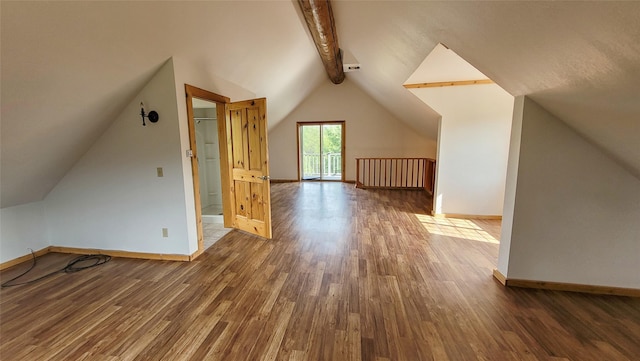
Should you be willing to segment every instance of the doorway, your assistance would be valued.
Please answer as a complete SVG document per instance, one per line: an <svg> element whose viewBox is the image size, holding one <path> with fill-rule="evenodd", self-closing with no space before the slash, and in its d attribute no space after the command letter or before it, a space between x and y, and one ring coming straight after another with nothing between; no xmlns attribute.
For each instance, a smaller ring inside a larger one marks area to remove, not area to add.
<svg viewBox="0 0 640 361"><path fill-rule="evenodd" d="M220 161L226 157L224 141L225 133L223 125L225 104L229 102L229 98L224 97L189 85L185 85L190 144L190 150L193 180L198 244L198 250L193 257L195 258L229 231L231 226L228 206L224 205L226 196L224 190L228 188L228 182L225 183L225 162Z"/></svg>
<svg viewBox="0 0 640 361"><path fill-rule="evenodd" d="M220 163L220 158L216 103L204 99L192 98L196 136L197 159L199 172L200 203L203 221L205 223L223 223L223 210L221 180Z"/></svg>
<svg viewBox="0 0 640 361"><path fill-rule="evenodd" d="M315 180L320 181L344 181L345 157L344 158L345 142L345 121L327 121L325 122L297 122L297 128L298 150L298 180L309 181Z"/></svg>
<svg viewBox="0 0 640 361"><path fill-rule="evenodd" d="M196 160L198 165L199 183L199 195L202 227L203 249L207 249L232 229L224 226L222 191L221 161L218 128L218 121L225 121L218 119L216 102L192 97L193 119L195 130L196 152Z"/></svg>
<svg viewBox="0 0 640 361"><path fill-rule="evenodd" d="M185 85L190 147L187 153L191 160L198 245L198 249L193 258L202 253L211 244L205 244L205 230L211 231L207 240L215 242L231 228L238 229L269 239L272 237L269 165L267 152L266 115L266 98L253 99L232 103L229 98L186 84ZM212 224L219 225L221 229L214 230Z"/></svg>

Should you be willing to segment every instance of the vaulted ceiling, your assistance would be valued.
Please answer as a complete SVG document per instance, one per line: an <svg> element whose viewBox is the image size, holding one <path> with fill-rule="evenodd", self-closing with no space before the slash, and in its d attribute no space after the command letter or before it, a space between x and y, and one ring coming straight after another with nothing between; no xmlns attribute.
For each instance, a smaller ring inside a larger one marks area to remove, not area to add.
<svg viewBox="0 0 640 361"><path fill-rule="evenodd" d="M109 125L111 121L169 57L178 56L208 69L212 75L236 84L269 101L269 128L276 126L312 90L328 80L296 1L56 2L1 1L0 5L1 27L1 188L2 207L41 200ZM435 140L439 116L402 86L438 42L442 42L513 95L528 95L593 142L640 178L640 2L502 2L336 1L332 4L341 49L363 66L359 72L347 73L347 77L402 121L425 136Z"/></svg>

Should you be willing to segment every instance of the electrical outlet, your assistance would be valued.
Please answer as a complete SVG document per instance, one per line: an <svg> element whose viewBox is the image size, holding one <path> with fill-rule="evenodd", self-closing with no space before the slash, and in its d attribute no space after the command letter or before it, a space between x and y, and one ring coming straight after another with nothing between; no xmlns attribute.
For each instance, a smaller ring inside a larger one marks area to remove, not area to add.
<svg viewBox="0 0 640 361"><path fill-rule="evenodd" d="M163 177L163 169L162 167L158 167L157 170L157 177Z"/></svg>
<svg viewBox="0 0 640 361"><path fill-rule="evenodd" d="M167 236L168 238L168 228L162 228L162 236L166 238Z"/></svg>

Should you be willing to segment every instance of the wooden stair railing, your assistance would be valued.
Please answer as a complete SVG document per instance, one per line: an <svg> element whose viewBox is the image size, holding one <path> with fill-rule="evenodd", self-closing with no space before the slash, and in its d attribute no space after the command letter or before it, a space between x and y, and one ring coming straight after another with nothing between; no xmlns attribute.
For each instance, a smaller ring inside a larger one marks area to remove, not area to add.
<svg viewBox="0 0 640 361"><path fill-rule="evenodd" d="M435 182L435 160L428 158L356 158L356 187L366 189L372 188L387 189L414 189L425 190L431 194L433 194Z"/></svg>

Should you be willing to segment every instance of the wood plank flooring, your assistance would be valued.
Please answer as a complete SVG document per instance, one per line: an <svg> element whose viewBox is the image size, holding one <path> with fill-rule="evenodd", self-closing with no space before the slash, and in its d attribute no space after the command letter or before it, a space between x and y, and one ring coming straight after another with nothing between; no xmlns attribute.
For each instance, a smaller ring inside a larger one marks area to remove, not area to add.
<svg viewBox="0 0 640 361"><path fill-rule="evenodd" d="M105 265L75 274L58 274L37 284L0 290L0 360L398 360L577 360L638 360L640 356L640 299L524 289L505 289L491 278L498 254L499 221L441 220L427 216L429 199L422 193L413 191L365 191L343 183L285 183L272 186L274 240L268 241L236 231L229 233L192 263L115 259ZM40 258L35 275L64 266L74 255L50 254ZM23 271L28 263L1 272L3 281Z"/></svg>

